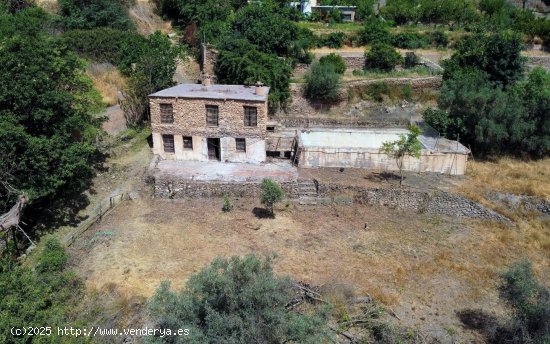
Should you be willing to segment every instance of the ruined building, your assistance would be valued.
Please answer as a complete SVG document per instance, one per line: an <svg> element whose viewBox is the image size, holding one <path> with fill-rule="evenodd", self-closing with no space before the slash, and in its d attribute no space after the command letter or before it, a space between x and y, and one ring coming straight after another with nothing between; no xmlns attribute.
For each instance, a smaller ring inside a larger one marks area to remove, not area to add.
<svg viewBox="0 0 550 344"><path fill-rule="evenodd" d="M230 162L260 163L266 161L266 130L269 88L259 83L255 86L231 85L212 85L207 77L202 84L181 84L155 93L149 96L153 142L153 152L164 159L200 161L216 160Z"/></svg>

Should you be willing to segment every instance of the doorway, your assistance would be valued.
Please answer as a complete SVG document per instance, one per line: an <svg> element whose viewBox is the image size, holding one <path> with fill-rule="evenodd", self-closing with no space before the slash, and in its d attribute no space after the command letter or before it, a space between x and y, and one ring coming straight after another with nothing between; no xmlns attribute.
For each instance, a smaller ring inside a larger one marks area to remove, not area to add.
<svg viewBox="0 0 550 344"><path fill-rule="evenodd" d="M207 138L208 159L211 160L216 160L220 161L220 139L218 138Z"/></svg>

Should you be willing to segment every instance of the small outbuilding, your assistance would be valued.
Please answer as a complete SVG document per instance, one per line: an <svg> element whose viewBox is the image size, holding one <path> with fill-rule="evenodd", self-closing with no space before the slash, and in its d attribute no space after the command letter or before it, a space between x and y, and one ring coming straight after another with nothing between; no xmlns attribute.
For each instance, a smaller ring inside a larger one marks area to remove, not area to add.
<svg viewBox="0 0 550 344"><path fill-rule="evenodd" d="M320 129L302 130L299 137L299 164L303 167L345 167L375 169L398 170L395 160L380 151L383 142L397 140L400 136L408 133L408 129L396 128L386 129ZM455 175L463 175L465 171L469 150L457 141L421 135L419 139L422 145L421 157L418 159L410 157L405 158L405 169L417 172L434 172Z"/></svg>

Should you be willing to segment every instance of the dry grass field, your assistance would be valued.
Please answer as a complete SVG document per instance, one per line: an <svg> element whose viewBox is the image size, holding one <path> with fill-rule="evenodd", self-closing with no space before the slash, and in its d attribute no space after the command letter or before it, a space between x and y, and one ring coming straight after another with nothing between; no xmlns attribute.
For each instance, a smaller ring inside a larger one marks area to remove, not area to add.
<svg viewBox="0 0 550 344"><path fill-rule="evenodd" d="M117 68L110 64L101 64L89 63L86 69L86 73L92 80L95 89L97 89L100 93L104 102L109 106L117 104L117 92L124 88L126 84L126 78L119 72Z"/></svg>

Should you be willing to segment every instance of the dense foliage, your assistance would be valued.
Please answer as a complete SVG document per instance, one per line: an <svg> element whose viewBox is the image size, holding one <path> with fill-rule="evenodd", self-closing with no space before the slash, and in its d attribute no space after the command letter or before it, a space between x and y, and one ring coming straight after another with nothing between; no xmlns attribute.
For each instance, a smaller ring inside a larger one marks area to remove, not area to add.
<svg viewBox="0 0 550 344"><path fill-rule="evenodd" d="M284 60L274 55L260 52L256 48L247 41L242 39L233 39L226 42L221 47L215 66L215 71L219 83L224 84L242 84L251 85L259 81L271 87L269 95L269 102L270 110L274 111L280 107L284 107L290 96L290 91L289 86L292 70L289 64Z"/></svg>
<svg viewBox="0 0 550 344"><path fill-rule="evenodd" d="M285 309L285 305L292 299L291 281L287 278L274 276L270 260L261 260L254 256L250 255L243 258L235 257L228 259L217 258L208 266L190 278L183 289L178 293L171 291L169 283L165 282L161 284L156 293L149 302L149 312L156 328L189 328L190 335L181 339L186 343L285 343L289 342L300 343L321 343L326 337L326 326L324 317L306 315ZM152 343L171 343L173 338L152 338Z"/></svg>
<svg viewBox="0 0 550 344"><path fill-rule="evenodd" d="M390 71L394 69L396 65L403 63L403 57L391 46L387 44L381 43L374 43L369 51L365 52L365 68L370 69L386 71Z"/></svg>
<svg viewBox="0 0 550 344"><path fill-rule="evenodd" d="M84 74L84 64L62 41L41 31L47 16L42 10L35 8L18 12L14 15L0 16L0 79L13 81L0 84L0 153L1 179L17 189L27 192L31 200L31 209L54 210L56 205L79 194L86 188L93 174L93 162L98 152L94 143L100 132L100 121L93 114L101 109L102 103L99 94L93 90L91 82ZM31 210L26 213L36 215Z"/></svg>
<svg viewBox="0 0 550 344"><path fill-rule="evenodd" d="M388 25L384 22L378 19L374 18L365 22L362 28L359 33L359 41L363 44L386 43L390 43L391 37Z"/></svg>
<svg viewBox="0 0 550 344"><path fill-rule="evenodd" d="M315 62L311 67L309 72L305 75L304 96L308 99L318 101L330 102L338 100L339 96L341 75L335 70L335 66L330 63L325 63Z"/></svg>
<svg viewBox="0 0 550 344"><path fill-rule="evenodd" d="M60 22L67 29L90 29L98 27L109 27L124 30L133 29L134 25L128 16L126 7L131 0L58 0L61 15Z"/></svg>
<svg viewBox="0 0 550 344"><path fill-rule="evenodd" d="M28 343L33 342L50 343L62 342L55 332L50 336L37 337L32 341L33 337L29 336L12 336L9 330L13 327L21 328L25 326L42 327L53 327L53 331L56 331L55 326L63 327L71 325L70 314L72 308L78 301L83 289L81 281L72 273L64 271L67 255L59 243L55 239L51 239L46 242L43 252L37 258L37 262L33 269L29 267L19 265L5 258L0 261L0 326L6 330L0 332L0 343Z"/></svg>
<svg viewBox="0 0 550 344"><path fill-rule="evenodd" d="M319 59L319 63L322 64L329 64L333 66L334 67L334 71L339 74L344 74L347 68L347 66L344 60L341 56L334 53L330 53L330 54L323 56Z"/></svg>
<svg viewBox="0 0 550 344"><path fill-rule="evenodd" d="M446 79L450 78L454 72L466 68L472 68L480 70L484 72L489 76L489 80L499 83L505 87L521 78L523 74L525 58L521 56L521 52L523 45L519 35L505 32L488 35L481 34L469 36L460 41L453 56L444 63L445 70L444 77Z"/></svg>
<svg viewBox="0 0 550 344"><path fill-rule="evenodd" d="M524 59L521 55L521 43L517 35L504 33L491 35L478 35L467 38L459 44L457 51L445 64L444 81L438 103L440 110L427 110L424 115L426 121L444 135L453 139L459 138L470 145L475 153L484 155L503 154L518 154L527 153L540 158L550 153L550 122L547 115L550 108L550 74L542 69L535 69L526 76L524 74Z"/></svg>

